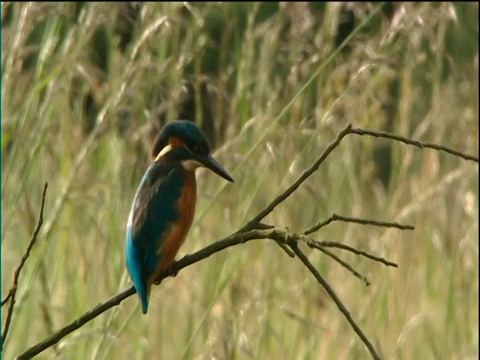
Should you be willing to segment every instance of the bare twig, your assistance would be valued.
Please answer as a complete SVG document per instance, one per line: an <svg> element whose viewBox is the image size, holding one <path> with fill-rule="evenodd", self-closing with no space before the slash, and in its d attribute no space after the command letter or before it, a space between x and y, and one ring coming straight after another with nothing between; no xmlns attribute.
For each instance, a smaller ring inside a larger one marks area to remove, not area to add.
<svg viewBox="0 0 480 360"><path fill-rule="evenodd" d="M241 231L249 229L268 215L275 208L284 201L309 177L315 172L328 156L340 143L345 136L349 134L366 135L377 137L386 138L398 141L421 148L431 148L437 150L446 152L453 155L458 156L466 160L478 162L478 157L460 152L449 148L445 146L431 143L422 142L410 139L397 135L384 132L380 132L356 128L352 128L350 124L349 124L340 132L334 142L331 143L315 163L300 176L294 183L278 196L261 211L240 230ZM355 221L351 219L338 216L338 217L330 220L330 222L335 220L350 221ZM377 223L378 226L390 226L388 225L382 225L382 223ZM313 232L310 228L305 234ZM367 222L358 222L364 224L370 224Z"/></svg>
<svg viewBox="0 0 480 360"><path fill-rule="evenodd" d="M40 212L38 222L25 253L22 258L17 268L14 273L14 278L12 287L9 291L8 295L2 302L2 307L10 299L10 304L6 314L6 318L4 326L2 333L2 343L1 345L2 349L9 331L11 320L13 313L15 302L15 298L17 290L20 274L29 256L31 251L37 240L38 235L41 227L43 223L43 214L45 202L46 192L48 187L48 183L45 183L42 195L42 199L40 208Z"/></svg>
<svg viewBox="0 0 480 360"><path fill-rule="evenodd" d="M10 291L9 292L2 301L1 304L2 308L4 305L5 304L6 304L12 295Z"/></svg>
<svg viewBox="0 0 480 360"><path fill-rule="evenodd" d="M342 313L350 324L354 330L364 343L368 349L370 353L374 359L379 360L380 358L375 349L361 329L357 324L336 294L326 281L308 259L305 254L301 251L296 242L290 243L290 245L294 251L297 256L302 262L305 265L327 292Z"/></svg>
<svg viewBox="0 0 480 360"><path fill-rule="evenodd" d="M381 257L376 256L369 253L352 247L341 243L328 241L318 241L307 239L306 243L309 247L314 248L321 250L325 247L332 247L341 249L349 251L357 255L366 257L374 261L380 262L387 266L398 267L396 263L391 262Z"/></svg>
<svg viewBox="0 0 480 360"><path fill-rule="evenodd" d="M284 243L276 241L277 244L288 256L293 258L295 255L293 251L286 245Z"/></svg>
<svg viewBox="0 0 480 360"><path fill-rule="evenodd" d="M281 203L285 200L307 179L314 173L325 160L332 151L339 145L341 141L346 135L350 133L351 129L351 125L348 125L339 133L337 137L325 150L314 164L308 169L290 186L282 193L278 196L253 218L247 225L243 227L240 231L243 231L250 228L259 222Z"/></svg>
<svg viewBox="0 0 480 360"><path fill-rule="evenodd" d="M370 283L366 276L365 276L361 274L357 271L350 265L346 262L333 253L321 247L316 248L340 264L342 266L350 272L356 277L364 282L366 286L370 286Z"/></svg>
<svg viewBox="0 0 480 360"><path fill-rule="evenodd" d="M267 229L258 229L235 233L204 248L175 262L170 269L159 276L155 282L159 283L167 277L175 275L182 269L207 258L214 254L233 246L256 240L268 239L274 241L278 244L282 244L294 250L291 245L304 238L302 234L293 233L269 226ZM68 334L81 327L102 313L115 306L117 306L124 300L135 293L135 289L131 287L121 293L116 295L105 302L100 304L61 329L54 334L32 347L28 349L16 359L28 359L38 354L49 347L57 343Z"/></svg>
<svg viewBox="0 0 480 360"><path fill-rule="evenodd" d="M17 357L18 360L29 359L57 343L63 338L72 332L84 325L109 309L120 304L125 299L136 293L133 286L114 296L105 302L98 305L47 338L33 346ZM193 254L189 255L174 263L172 267L167 271L160 275L156 282L160 283L164 278L176 274L182 269L195 263L207 258L212 255L225 249L249 241L259 239L265 239L273 230L253 230L248 232L234 234L210 245L200 250Z"/></svg>
<svg viewBox="0 0 480 360"><path fill-rule="evenodd" d="M132 285L130 288L116 295L104 303L98 305L80 317L36 345L30 348L16 358L20 360L26 360L31 358L51 346L59 342L64 337L85 324L112 307L120 304L123 300L132 295L135 294L135 290Z"/></svg>
<svg viewBox="0 0 480 360"><path fill-rule="evenodd" d="M308 235L317 231L321 228L329 224L334 221L339 221L355 223L365 225L372 225L382 227L391 227L400 229L405 230L415 230L414 226L410 225L406 225L400 224L396 222L387 222L368 219L364 219L339 215L334 213L331 217L324 221L318 223L312 227L308 229L303 232L304 235Z"/></svg>
<svg viewBox="0 0 480 360"><path fill-rule="evenodd" d="M448 153L462 158L466 160L473 161L478 163L478 157L458 151L442 145L414 140L397 135L386 132L374 131L357 128L350 129L350 133L356 134L361 136L366 135L370 136L390 139L402 142L409 145L415 146L421 149L425 148L429 148Z"/></svg>
<svg viewBox="0 0 480 360"><path fill-rule="evenodd" d="M182 269L207 258L214 254L231 247L254 240L269 239L275 241L289 256L293 253L298 254L291 245L301 240L306 241L305 235L286 231L271 226L262 224L259 228L241 232L237 232L202 249L193 254L189 255L174 263L172 267L167 271L159 276L154 283L160 283L165 278L169 276L175 275ZM115 296L108 300L104 303L97 306L41 342L25 351L17 359L28 359L38 354L49 347L57 343L64 337L87 323L96 317L114 306L118 306L123 300L135 293L135 289L132 287ZM357 273L358 277L365 281L364 277ZM337 258L343 265L349 265Z"/></svg>
<svg viewBox="0 0 480 360"><path fill-rule="evenodd" d="M8 301L10 299L12 295L12 293L11 288L10 290L3 300L2 301L1 306L3 307Z"/></svg>

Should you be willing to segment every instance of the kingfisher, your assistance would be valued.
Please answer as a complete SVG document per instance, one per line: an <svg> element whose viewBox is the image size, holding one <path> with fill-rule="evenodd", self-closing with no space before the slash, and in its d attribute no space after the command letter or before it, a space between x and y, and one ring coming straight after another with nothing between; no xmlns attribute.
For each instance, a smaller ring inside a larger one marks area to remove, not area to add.
<svg viewBox="0 0 480 360"><path fill-rule="evenodd" d="M229 174L212 156L209 143L205 135L193 122L185 120L176 120L165 125L157 137L152 150L153 163L147 169L136 192L129 215L126 230L126 266L141 301L143 314L147 313L151 287L157 276L169 268L174 261L175 256L183 243L191 226L194 216L196 200L196 186L195 169L199 167L207 168L228 181L233 182L233 178Z"/></svg>

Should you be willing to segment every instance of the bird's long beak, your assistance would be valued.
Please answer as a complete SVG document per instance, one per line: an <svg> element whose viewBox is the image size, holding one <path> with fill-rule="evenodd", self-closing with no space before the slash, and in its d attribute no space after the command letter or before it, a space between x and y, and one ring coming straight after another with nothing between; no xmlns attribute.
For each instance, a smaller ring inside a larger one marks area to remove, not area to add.
<svg viewBox="0 0 480 360"><path fill-rule="evenodd" d="M223 178L231 182L234 182L233 178L229 175L227 171L209 154L210 155L200 157L200 161L204 166Z"/></svg>

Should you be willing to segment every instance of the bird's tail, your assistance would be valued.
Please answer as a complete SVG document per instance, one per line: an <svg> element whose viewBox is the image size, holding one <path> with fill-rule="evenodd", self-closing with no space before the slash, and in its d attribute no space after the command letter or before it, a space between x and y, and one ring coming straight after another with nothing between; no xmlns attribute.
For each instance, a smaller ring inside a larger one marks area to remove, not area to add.
<svg viewBox="0 0 480 360"><path fill-rule="evenodd" d="M143 314L146 314L148 310L148 305L151 285L147 284L147 282L145 281L141 281L137 289L137 291L139 295L141 301L142 309Z"/></svg>
<svg viewBox="0 0 480 360"><path fill-rule="evenodd" d="M132 227L128 224L127 228L126 251L126 263L128 271L133 282L135 288L140 298L142 306L142 310L143 314L146 314L148 310L148 303L150 291L151 283L148 283L145 279L142 264L139 260L138 248L134 244Z"/></svg>

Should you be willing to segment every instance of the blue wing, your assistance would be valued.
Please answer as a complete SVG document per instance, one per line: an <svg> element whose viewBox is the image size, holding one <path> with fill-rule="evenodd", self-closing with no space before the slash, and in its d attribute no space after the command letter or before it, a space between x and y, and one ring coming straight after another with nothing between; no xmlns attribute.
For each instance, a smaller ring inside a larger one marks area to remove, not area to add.
<svg viewBox="0 0 480 360"><path fill-rule="evenodd" d="M137 292L141 298L143 314L147 312L148 307L149 285L147 279L155 270L162 256L158 251L161 245L163 236L171 223L178 219L176 208L176 203L182 192L183 182L181 170L175 166L160 162L154 162L147 170L139 186L132 205L127 226L126 237L126 264Z"/></svg>

